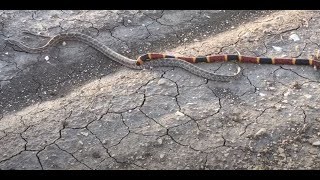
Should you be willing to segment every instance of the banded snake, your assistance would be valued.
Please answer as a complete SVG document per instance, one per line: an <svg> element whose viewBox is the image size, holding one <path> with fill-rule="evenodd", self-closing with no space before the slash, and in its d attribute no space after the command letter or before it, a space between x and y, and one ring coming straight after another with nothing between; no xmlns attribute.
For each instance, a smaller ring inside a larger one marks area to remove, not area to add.
<svg viewBox="0 0 320 180"><path fill-rule="evenodd" d="M61 33L51 37L49 41L44 45L40 47L30 47L19 41L12 39L6 39L6 42L14 46L18 47L23 51L30 53L40 53L46 50L62 41L67 40L73 40L82 42L97 50L113 60L127 67L134 69L149 69L155 67L179 67L188 71L196 75L210 80L221 81L229 81L238 78L241 74L241 69L238 65L237 73L234 75L222 75L207 71L193 64L194 63L206 62L207 63L226 61L238 61L242 63L274 64L285 64L308 65L312 65L316 67L316 68L320 68L320 61L314 59L278 58L271 58L255 57L236 55L216 55L206 56L192 57L176 56L157 53L148 53L140 56L136 59L131 59L116 52L111 49L99 41L83 33L72 32L70 33ZM36 36L42 36L27 31L22 33L27 33L32 34Z"/></svg>

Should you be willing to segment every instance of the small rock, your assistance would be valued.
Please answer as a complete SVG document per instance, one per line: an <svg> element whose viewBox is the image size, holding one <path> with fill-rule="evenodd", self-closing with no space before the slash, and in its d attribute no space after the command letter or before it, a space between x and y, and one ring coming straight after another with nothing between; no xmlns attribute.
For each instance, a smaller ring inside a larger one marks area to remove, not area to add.
<svg viewBox="0 0 320 180"><path fill-rule="evenodd" d="M163 79L163 78L159 80L157 84L160 85L167 85L169 83L165 80L167 79Z"/></svg>
<svg viewBox="0 0 320 180"><path fill-rule="evenodd" d="M79 134L85 135L83 136L88 136L89 133L87 132L82 132Z"/></svg>
<svg viewBox="0 0 320 180"><path fill-rule="evenodd" d="M160 154L160 157L161 159L164 158L164 154Z"/></svg>
<svg viewBox="0 0 320 180"><path fill-rule="evenodd" d="M293 40L295 42L300 40L299 36L297 34L293 34L289 36L289 40Z"/></svg>
<svg viewBox="0 0 320 180"><path fill-rule="evenodd" d="M181 112L179 111L178 110L175 114L179 116L183 116L185 115Z"/></svg>
<svg viewBox="0 0 320 180"><path fill-rule="evenodd" d="M66 44L66 42L64 40L62 44L64 47Z"/></svg>
<svg viewBox="0 0 320 180"><path fill-rule="evenodd" d="M284 94L285 97L289 95L291 93L289 91L285 93Z"/></svg>
<svg viewBox="0 0 320 180"><path fill-rule="evenodd" d="M302 87L296 80L292 86L292 88L297 89L301 89Z"/></svg>
<svg viewBox="0 0 320 180"><path fill-rule="evenodd" d="M314 146L320 146L320 141L316 141L311 144Z"/></svg>
<svg viewBox="0 0 320 180"><path fill-rule="evenodd" d="M304 97L307 97L305 98L310 99L312 96L313 95L305 94Z"/></svg>
<svg viewBox="0 0 320 180"><path fill-rule="evenodd" d="M259 93L260 96L265 96L267 95L263 93Z"/></svg>
<svg viewBox="0 0 320 180"><path fill-rule="evenodd" d="M262 128L253 136L257 137L262 135L266 133L266 129L264 128Z"/></svg>
<svg viewBox="0 0 320 180"><path fill-rule="evenodd" d="M275 105L276 110L279 111L280 111L280 110L285 108L285 106L280 105L282 104L279 104Z"/></svg>
<svg viewBox="0 0 320 180"><path fill-rule="evenodd" d="M278 149L279 153L284 153L284 149L280 147Z"/></svg>
<svg viewBox="0 0 320 180"><path fill-rule="evenodd" d="M283 51L282 50L282 48L281 47L273 46L272 45L273 49L274 49L279 52Z"/></svg>
<svg viewBox="0 0 320 180"><path fill-rule="evenodd" d="M284 153L280 153L279 156L285 158L286 158L286 155Z"/></svg>
<svg viewBox="0 0 320 180"><path fill-rule="evenodd" d="M160 138L157 140L159 144L162 144L163 142L164 141Z"/></svg>
<svg viewBox="0 0 320 180"><path fill-rule="evenodd" d="M48 61L49 60L49 56L45 56L45 60Z"/></svg>

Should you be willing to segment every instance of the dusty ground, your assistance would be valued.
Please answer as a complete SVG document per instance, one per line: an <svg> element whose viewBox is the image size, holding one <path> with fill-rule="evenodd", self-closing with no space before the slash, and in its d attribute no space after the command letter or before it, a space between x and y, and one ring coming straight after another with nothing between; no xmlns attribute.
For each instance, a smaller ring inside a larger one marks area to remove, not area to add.
<svg viewBox="0 0 320 180"><path fill-rule="evenodd" d="M239 52L244 55L290 57L306 57L317 55L320 41L319 37L320 11L249 11L51 11L0 11L0 18L0 169L320 169L320 114L319 82L320 72L309 66L239 64L244 70L241 78L230 82L219 82L203 79L178 68L160 68L138 71L122 67L91 48L78 42L67 42L41 54L31 54L23 52L6 45L3 40L9 37L22 40L32 45L43 44L47 40L19 34L21 30L30 30L48 35L66 31L79 31L97 38L118 52L132 58L147 52L173 52L186 55L197 55L234 53ZM232 63L199 64L199 66L223 74L233 73L236 66Z"/></svg>

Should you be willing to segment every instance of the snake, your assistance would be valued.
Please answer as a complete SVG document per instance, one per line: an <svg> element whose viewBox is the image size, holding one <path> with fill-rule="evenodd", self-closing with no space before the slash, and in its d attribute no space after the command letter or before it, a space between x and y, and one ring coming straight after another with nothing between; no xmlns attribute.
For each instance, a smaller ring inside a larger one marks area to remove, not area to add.
<svg viewBox="0 0 320 180"><path fill-rule="evenodd" d="M210 63L228 61L236 61L242 63L269 64L294 65L308 65L313 66L317 69L320 69L320 62L318 59L306 58L290 58L268 57L263 57L245 56L238 54L225 54L202 56L196 56L192 57L171 55L160 53L148 53L141 55L136 59L131 59L116 52L97 40L85 34L76 32L70 32L68 33L61 33L55 36L51 37L49 41L44 45L40 47L30 47L19 41L12 39L6 39L6 42L10 44L18 47L22 50L31 53L40 53L64 40L74 40L82 42L88 45L102 53L113 60L127 67L134 69L150 69L153 67L180 67L194 74L207 79L218 81L230 81L239 77L240 75L241 69L238 65L238 71L233 75L222 75L207 71L197 66L193 65L195 63ZM38 36L49 37L46 36L35 34L28 31L22 32Z"/></svg>
<svg viewBox="0 0 320 180"><path fill-rule="evenodd" d="M127 57L122 55L111 49L101 42L94 38L88 35L82 33L76 32L67 32L63 33L60 33L52 37L48 36L44 36L50 38L48 42L45 45L37 47L30 47L22 42L11 38L5 40L7 43L20 49L25 52L32 53L40 53L46 51L50 48L65 40L78 41L84 43L100 52L111 59L129 68L134 69L151 69L154 67L178 67L190 72L191 73L209 80L226 82L236 79L241 75L241 69L238 65L237 72L233 75L223 75L208 71L187 61L183 59L176 58L172 56L159 58L155 61L150 61L146 62L142 61L141 56L137 59L131 59ZM43 36L43 35L34 34L28 31L22 33L27 33L32 34L36 36Z"/></svg>

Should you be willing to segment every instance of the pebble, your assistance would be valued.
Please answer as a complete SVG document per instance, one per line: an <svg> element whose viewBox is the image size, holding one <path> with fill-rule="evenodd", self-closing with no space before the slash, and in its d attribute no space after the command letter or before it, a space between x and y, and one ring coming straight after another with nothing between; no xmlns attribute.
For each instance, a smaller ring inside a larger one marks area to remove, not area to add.
<svg viewBox="0 0 320 180"><path fill-rule="evenodd" d="M272 45L273 49L274 49L279 52L283 51L282 50L282 48L281 47L273 46Z"/></svg>
<svg viewBox="0 0 320 180"><path fill-rule="evenodd" d="M314 146L320 146L320 141L316 141L311 144Z"/></svg>
<svg viewBox="0 0 320 180"><path fill-rule="evenodd" d="M161 159L164 158L164 154L160 154L160 157Z"/></svg>
<svg viewBox="0 0 320 180"><path fill-rule="evenodd" d="M313 95L305 94L304 97L307 97L305 98L310 99L312 96Z"/></svg>
<svg viewBox="0 0 320 180"><path fill-rule="evenodd" d="M263 93L259 93L260 96L265 96L267 95Z"/></svg>
<svg viewBox="0 0 320 180"><path fill-rule="evenodd" d="M159 144L162 144L163 142L164 141L160 138L157 140Z"/></svg>
<svg viewBox="0 0 320 180"><path fill-rule="evenodd" d="M167 83L166 79L163 79L163 78L159 80L157 84L160 85L166 85Z"/></svg>
<svg viewBox="0 0 320 180"><path fill-rule="evenodd" d="M289 95L291 93L289 91L285 93L284 94L285 97Z"/></svg>
<svg viewBox="0 0 320 180"><path fill-rule="evenodd" d="M49 56L45 56L45 60L48 61L49 60Z"/></svg>
<svg viewBox="0 0 320 180"><path fill-rule="evenodd" d="M85 135L83 136L88 136L89 133L87 132L82 132L79 134Z"/></svg>
<svg viewBox="0 0 320 180"><path fill-rule="evenodd" d="M297 34L293 34L289 36L289 40L293 40L295 42L300 40L299 36Z"/></svg>
<svg viewBox="0 0 320 180"><path fill-rule="evenodd" d="M175 114L179 116L183 116L185 115L181 112L179 111L178 110Z"/></svg>
<svg viewBox="0 0 320 180"><path fill-rule="evenodd" d="M255 137L261 136L262 135L266 133L266 129L265 128L261 128L255 135Z"/></svg>
<svg viewBox="0 0 320 180"><path fill-rule="evenodd" d="M282 153L280 154L284 153L284 149L279 147L278 149L279 153Z"/></svg>
<svg viewBox="0 0 320 180"><path fill-rule="evenodd" d="M66 42L64 40L62 44L64 47L66 44Z"/></svg>

